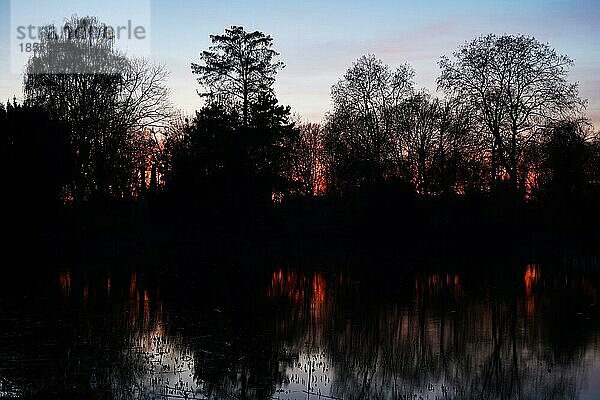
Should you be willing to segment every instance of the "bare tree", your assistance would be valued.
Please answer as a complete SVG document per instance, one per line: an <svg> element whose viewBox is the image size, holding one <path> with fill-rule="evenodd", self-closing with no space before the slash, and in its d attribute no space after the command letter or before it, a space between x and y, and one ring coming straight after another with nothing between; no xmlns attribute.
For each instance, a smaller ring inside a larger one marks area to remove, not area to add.
<svg viewBox="0 0 600 400"><path fill-rule="evenodd" d="M539 127L550 121L564 118L577 113L584 108L585 102L579 98L577 84L568 82L567 75L573 61L566 56L559 54L547 44L542 43L531 37L506 35L502 36L488 35L477 38L461 47L454 54L454 61L444 56L440 61L441 75L438 79L438 86L447 93L476 108L480 122L492 139L492 167L494 179L503 174L507 175L516 190L523 177L519 175L518 165L523 150L530 141L534 140Z"/></svg>
<svg viewBox="0 0 600 400"><path fill-rule="evenodd" d="M438 135L434 161L434 184L439 194L462 193L467 191L480 190L484 187L484 179L486 175L486 161L482 156L485 147L481 137L476 130L473 119L473 112L471 107L452 98L438 100Z"/></svg>
<svg viewBox="0 0 600 400"><path fill-rule="evenodd" d="M67 124L70 130L70 140L76 154L76 175L68 190L77 202L95 196L122 195L128 191L137 170L131 170L140 133L163 123L170 112L166 82L167 72L163 66L154 66L148 60L131 59L120 53L114 47L114 36L104 34L109 28L94 18L74 16L64 24L59 36L51 25L44 28L40 46L29 60L24 78L26 99L29 104L40 106L49 112L54 118ZM77 30L88 34L74 35Z"/></svg>
<svg viewBox="0 0 600 400"><path fill-rule="evenodd" d="M122 74L122 84L119 99L119 111L121 115L123 125L130 129L165 128L174 112L169 99L170 92L166 85L169 73L164 65L156 64L147 59L141 58L132 58L128 60L127 67Z"/></svg>
<svg viewBox="0 0 600 400"><path fill-rule="evenodd" d="M425 92L421 92L414 95L403 103L402 110L400 117L402 121L399 138L399 142L405 151L406 160L416 188L421 193L429 192L431 180L431 172L435 152L435 148L439 141L439 120L440 108L439 101Z"/></svg>
<svg viewBox="0 0 600 400"><path fill-rule="evenodd" d="M337 147L336 151L346 152L349 171L354 171L352 180L357 184L381 179L393 167L394 133L397 126L397 113L400 106L407 96L412 92L414 71L405 63L394 70L372 55L360 57L332 89L333 111L328 117L329 143Z"/></svg>
<svg viewBox="0 0 600 400"><path fill-rule="evenodd" d="M310 196L322 192L324 188L325 180L325 176L323 154L323 149L324 127L317 123L305 122L296 125L299 131L298 137L294 143L291 169L292 179L298 183L302 194Z"/></svg>

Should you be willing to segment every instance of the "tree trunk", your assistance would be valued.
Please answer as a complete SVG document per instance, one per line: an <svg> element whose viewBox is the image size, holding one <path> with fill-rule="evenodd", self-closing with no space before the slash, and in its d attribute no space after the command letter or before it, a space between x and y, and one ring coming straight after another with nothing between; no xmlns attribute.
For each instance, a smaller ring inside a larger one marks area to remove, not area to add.
<svg viewBox="0 0 600 400"><path fill-rule="evenodd" d="M248 86L247 81L244 81L243 98L243 122L244 126L248 126Z"/></svg>

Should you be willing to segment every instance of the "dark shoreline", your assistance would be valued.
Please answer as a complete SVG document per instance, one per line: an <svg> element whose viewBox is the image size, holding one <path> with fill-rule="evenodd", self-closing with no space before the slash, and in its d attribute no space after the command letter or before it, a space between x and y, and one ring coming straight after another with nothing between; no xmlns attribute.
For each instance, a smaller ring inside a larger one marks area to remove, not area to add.
<svg viewBox="0 0 600 400"><path fill-rule="evenodd" d="M405 202L398 207L361 208L355 204L341 204L328 199L301 199L261 210L215 210L211 214L157 202L143 205L139 202L123 203L94 207L65 208L42 215L13 214L7 247L13 265L46 261L56 264L114 261L141 254L150 254L157 260L185 260L189 258L240 260L245 258L258 259L294 258L305 262L336 261L388 263L425 259L503 258L505 253L531 258L542 256L597 255L600 249L599 212L558 214L544 206L523 203L511 208L492 207L490 203L465 199L445 203L435 199Z"/></svg>

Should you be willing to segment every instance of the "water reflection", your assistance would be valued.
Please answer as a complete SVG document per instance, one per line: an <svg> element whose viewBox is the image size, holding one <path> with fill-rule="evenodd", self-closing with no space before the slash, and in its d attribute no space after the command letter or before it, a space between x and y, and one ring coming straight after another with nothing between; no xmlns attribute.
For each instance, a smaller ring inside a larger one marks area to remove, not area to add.
<svg viewBox="0 0 600 400"><path fill-rule="evenodd" d="M494 272L465 268L376 274L331 268L315 270L275 267L266 273L209 275L184 273L158 274L140 270L87 272L66 269L54 276L54 284L40 284L30 289L4 291L0 296L0 395L19 397L37 396L60 398L74 393L92 398L283 399L339 398L348 399L512 399L580 399L600 397L600 391L592 378L600 373L600 328L597 268L577 268L533 263Z"/></svg>
<svg viewBox="0 0 600 400"><path fill-rule="evenodd" d="M70 272L68 271L64 271L60 273L60 284L62 295L66 297L70 296L71 286Z"/></svg>
<svg viewBox="0 0 600 400"><path fill-rule="evenodd" d="M404 280L393 298L382 297L381 287L361 287L351 280L342 283L333 277L325 280L319 272L306 276L279 270L272 274L268 297L288 301L290 306L277 325L279 337L287 338L286 349L302 361L286 369L287 380L278 386L277 392L293 399L306 398L307 394L324 395L339 398L477 398L494 399L517 398L574 398L600 395L586 390L586 378L598 373L598 343L597 296L590 277L572 271L547 274L548 280L542 280L541 265L531 264L521 269L522 287L516 279L500 275L487 282L480 276L463 279L460 273L442 273L416 274L412 288ZM310 292L306 282L322 280L325 284L312 286L324 289ZM319 309L318 313L305 313L310 303L310 310ZM575 330L585 333L578 338Z"/></svg>

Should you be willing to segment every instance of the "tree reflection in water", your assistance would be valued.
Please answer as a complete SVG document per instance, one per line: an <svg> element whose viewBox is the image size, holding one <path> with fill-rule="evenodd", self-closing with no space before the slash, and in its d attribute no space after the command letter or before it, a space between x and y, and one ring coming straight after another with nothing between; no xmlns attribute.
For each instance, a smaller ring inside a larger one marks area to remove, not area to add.
<svg viewBox="0 0 600 400"><path fill-rule="evenodd" d="M140 282L135 271L129 275L76 273L62 270L59 274L59 292L54 292L55 286L34 284L30 287L21 287L3 295L0 322L2 353L0 358L2 379L7 392L20 394L24 397L64 398L74 395L85 398L160 398L176 395L194 399L196 387L193 376L193 359L181 335L169 332L169 321L164 312L156 281Z"/></svg>
<svg viewBox="0 0 600 400"><path fill-rule="evenodd" d="M445 273L417 274L411 287L404 278L393 297L383 295L379 286L373 287L330 279L333 284L321 286L327 290L308 300L303 300L310 291L303 291L301 282L311 280L302 276L295 278L293 272L273 274L268 295L276 294L291 303L290 314L281 319L279 329L284 332L303 332L286 344L306 359L306 342L315 345L314 352L324 357L328 386L315 392L346 399L383 398L459 398L507 399L516 398L544 399L548 398L565 399L578 398L585 381L589 360L594 359L597 367L599 355L598 342L597 295L592 281L585 274L548 272L543 280L541 266L532 264L525 267L522 273L522 284L501 276L487 283L476 277L466 278L459 273ZM319 314L306 319L305 304L319 304ZM287 372L294 377L306 378L306 368L296 368ZM287 385L296 391L299 386ZM295 280L301 284L290 284Z"/></svg>
<svg viewBox="0 0 600 400"><path fill-rule="evenodd" d="M545 267L537 263L518 268L508 268L498 273L472 268L439 271L426 269L392 274L365 274L356 270L340 273L335 269L268 268L251 273L183 274L162 274L139 271L88 273L73 270L60 272L54 283L6 287L0 298L0 392L4 395L37 395L59 398L74 394L95 398L202 398L293 399L320 398L366 399L460 398L487 399L568 399L600 395L593 387L586 391L586 378L600 371L600 330L597 269Z"/></svg>

